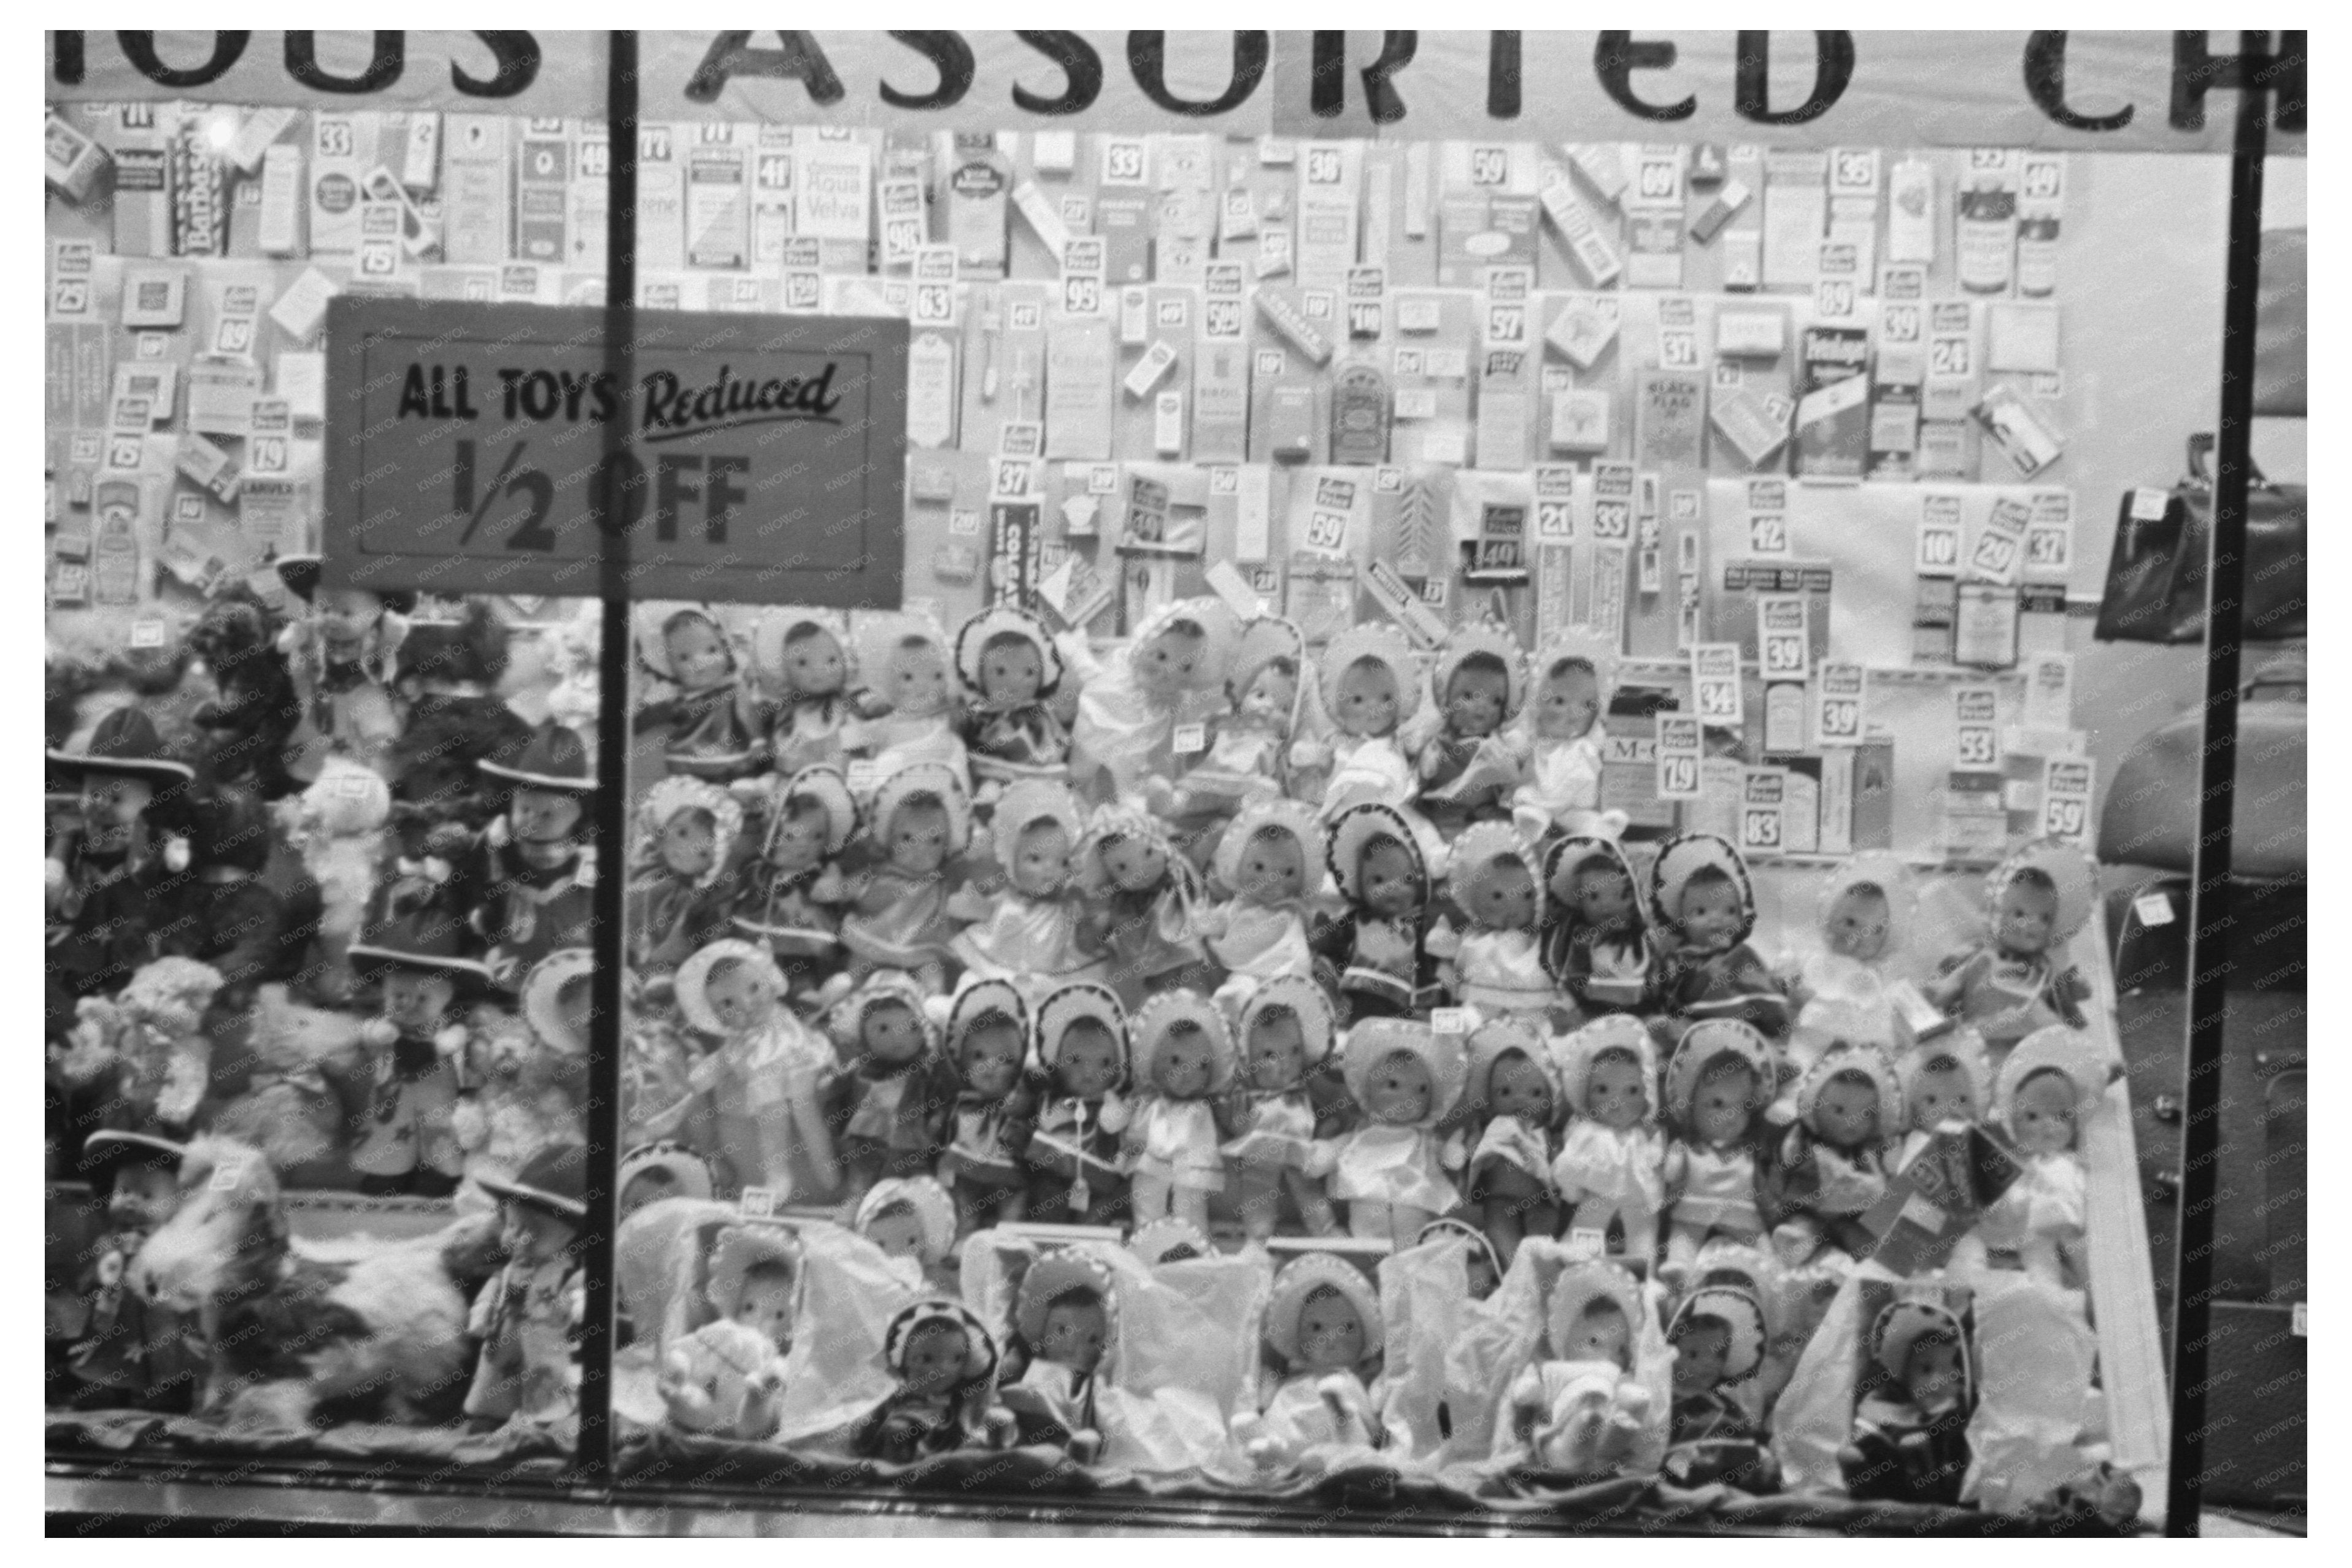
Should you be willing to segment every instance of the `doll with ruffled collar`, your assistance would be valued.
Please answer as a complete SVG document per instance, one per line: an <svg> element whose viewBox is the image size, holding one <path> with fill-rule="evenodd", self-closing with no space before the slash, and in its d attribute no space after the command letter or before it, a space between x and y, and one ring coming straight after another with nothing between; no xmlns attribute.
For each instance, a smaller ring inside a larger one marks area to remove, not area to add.
<svg viewBox="0 0 2352 1568"><path fill-rule="evenodd" d="M664 761L669 774L721 782L748 776L766 762L768 749L761 737L767 718L745 673L736 642L711 610L697 605L667 610L648 605L638 612L637 653L645 672L665 693L637 709L632 733L665 732Z"/></svg>
<svg viewBox="0 0 2352 1568"><path fill-rule="evenodd" d="M857 812L845 777L830 765L815 765L788 778L773 774L761 779L753 796L759 836L757 852L746 858L738 875L731 925L735 935L767 946L796 996L820 989L842 964L841 908L850 898L850 884L838 862L856 831Z"/></svg>
<svg viewBox="0 0 2352 1568"><path fill-rule="evenodd" d="M1526 658L1509 633L1492 625L1457 627L1437 653L1431 677L1442 718L1441 726L1423 744L1415 757L1421 806L1443 839L1450 841L1473 821L1497 820L1505 816L1504 804L1520 786L1523 774L1520 748L1504 730L1517 716L1527 695Z"/></svg>
<svg viewBox="0 0 2352 1568"><path fill-rule="evenodd" d="M478 1182L484 1172L517 1170L543 1146L582 1139L588 1063L593 956L585 949L565 949L542 959L524 979L520 1018L490 1009L477 1009L463 1067L463 1087L452 1118L452 1131L465 1155L466 1174Z"/></svg>
<svg viewBox="0 0 2352 1568"><path fill-rule="evenodd" d="M1930 1140L1936 1130L1948 1124L1968 1126L1982 1123L1990 1107L1991 1072L1980 1039L1972 1029L1961 1028L1942 1032L1903 1054L1895 1064L1905 1107L1906 1127L1895 1168L1899 1172Z"/></svg>
<svg viewBox="0 0 2352 1568"><path fill-rule="evenodd" d="M729 1196L746 1186L765 1187L781 1202L828 1198L839 1188L840 1172L835 1137L823 1105L840 1064L830 1041L801 1021L785 1002L786 982L765 951L740 939L725 938L699 949L682 965L676 978L676 998L686 1022L719 1043L690 1070L693 1085L705 1098L715 1124L719 1155L730 1174Z"/></svg>
<svg viewBox="0 0 2352 1568"><path fill-rule="evenodd" d="M1204 898L1200 878L1191 862L1176 852L1160 823L1141 811L1117 806L1098 808L1078 853L1078 881L1090 901L1078 927L1081 948L1101 955L1108 982L1130 1011L1161 985L1202 977L1207 953L1195 926Z"/></svg>
<svg viewBox="0 0 2352 1568"><path fill-rule="evenodd" d="M1030 778L1003 789L992 821L995 860L1004 882L984 893L979 884L968 884L950 898L946 909L950 918L968 923L951 942L951 950L968 974L983 977L1019 977L1040 985L1094 976L1099 969L1080 942L1085 897L1075 884L1073 862L1085 833L1084 818L1075 799L1062 784Z"/></svg>
<svg viewBox="0 0 2352 1568"><path fill-rule="evenodd" d="M1027 779L1066 784L1070 744L1067 729L1054 705L1064 676L1064 663L1049 632L1035 617L1012 605L997 603L965 620L955 639L955 664L965 692L962 736L981 801L989 804L1002 789Z"/></svg>
<svg viewBox="0 0 2352 1568"><path fill-rule="evenodd" d="M881 862L849 881L850 908L842 920L841 937L849 956L847 971L854 983L884 967L913 973L928 992L942 991L956 925L948 911L953 862L966 849L970 834L969 796L953 770L937 764L919 764L886 778L866 813L866 832L870 847Z"/></svg>
<svg viewBox="0 0 2352 1568"><path fill-rule="evenodd" d="M765 1440L778 1428L787 1362L801 1312L805 1264L800 1245L792 1230L768 1224L732 1225L720 1229L711 1248L705 1298L718 1317L664 1346L657 1386L672 1426L741 1440Z"/></svg>
<svg viewBox="0 0 2352 1568"><path fill-rule="evenodd" d="M1204 725L1205 751L1177 758L1182 774L1172 780L1156 774L1146 780L1145 794L1150 808L1167 819L1214 827L1250 800L1283 792L1291 772L1291 755L1306 710L1307 653L1303 634L1293 622L1276 616L1259 616L1243 625L1225 692L1227 704Z"/></svg>
<svg viewBox="0 0 2352 1568"><path fill-rule="evenodd" d="M1567 1108L1555 1062L1536 1028L1522 1020L1506 1018L1483 1025L1470 1036L1466 1103L1475 1137L1466 1168L1465 1197L1497 1261L1507 1269L1524 1235L1552 1236L1558 1232L1559 1217L1550 1175L1555 1137Z"/></svg>
<svg viewBox="0 0 2352 1568"><path fill-rule="evenodd" d="M877 616L862 632L861 668L872 673L874 696L889 706L885 713L845 723L839 734L846 755L870 759L876 777L886 779L917 763L938 764L952 771L968 794L971 784L968 755L959 730L959 697L953 659L943 634L929 618L890 613Z"/></svg>
<svg viewBox="0 0 2352 1568"><path fill-rule="evenodd" d="M1095 1394L1113 1349L1118 1322L1115 1277L1107 1263L1084 1249L1073 1248L1052 1252L1031 1262L1023 1276L1013 1307L1014 1329L1027 1359L1019 1379L1001 1392L1002 1402L1014 1416L1021 1444L1045 1444L1060 1449L1077 1464L1091 1464L1100 1456L1104 1438Z"/></svg>
<svg viewBox="0 0 2352 1568"><path fill-rule="evenodd" d="M851 1219L852 1228L881 1251L890 1270L910 1291L953 1294L956 1283L950 1272L958 1221L951 1196L935 1178L929 1176L886 1177L875 1184L856 1205Z"/></svg>
<svg viewBox="0 0 2352 1568"><path fill-rule="evenodd" d="M1615 836L1624 824L1623 813L1600 810L1604 723L1620 663L1615 641L1582 628L1570 628L1544 638L1531 658L1533 694L1522 718L1520 742L1527 751L1527 777L1509 799L1514 824L1532 845L1558 834Z"/></svg>
<svg viewBox="0 0 2352 1568"><path fill-rule="evenodd" d="M1667 1245L1660 1278L1677 1286L1690 1276L1703 1244L1715 1235L1754 1245L1764 1228L1757 1200L1759 1164L1769 1141L1763 1113L1779 1082L1773 1048L1753 1029L1734 1019L1714 1019L1691 1025L1669 1061L1664 1081L1665 1108L1674 1131L1663 1172L1669 1197Z"/></svg>
<svg viewBox="0 0 2352 1568"><path fill-rule="evenodd" d="M848 1442L852 1454L900 1466L963 1448L1006 1447L1014 1437L1014 1421L996 1400L997 1346L983 1323L959 1302L935 1298L915 1302L894 1314L885 1335L884 1362L898 1387L851 1427Z"/></svg>
<svg viewBox="0 0 2352 1568"><path fill-rule="evenodd" d="M1136 1226L1172 1216L1207 1230L1207 1196L1224 1187L1219 1107L1234 1073L1234 1047L1225 1018L1209 999L1181 988L1155 994L1133 1015L1132 1034L1137 1100L1124 1136L1123 1152L1130 1171L1131 1218Z"/></svg>
<svg viewBox="0 0 2352 1568"><path fill-rule="evenodd" d="M295 775L305 781L315 777L326 755L340 752L380 770L403 726L391 694L397 656L417 599L413 591L323 587L320 557L302 555L279 558L276 568L281 582L303 602L305 613L289 622L278 634L278 650L284 654L309 727L301 756L291 766Z"/></svg>
<svg viewBox="0 0 2352 1568"><path fill-rule="evenodd" d="M1442 959L1440 972L1456 1002L1490 1016L1542 1017L1558 995L1542 962L1538 933L1542 915L1542 894L1536 871L1514 831L1501 822L1484 822L1465 830L1451 850L1447 873L1448 895L1463 924L1457 936L1454 913L1441 918L1429 937L1429 949Z"/></svg>
<svg viewBox="0 0 2352 1568"><path fill-rule="evenodd" d="M1401 632L1391 624L1358 624L1329 640L1318 664L1323 706L1335 729L1329 739L1328 778L1322 793L1320 812L1329 821L1355 804L1374 801L1400 809L1412 808L1421 785L1399 733L1419 709L1423 682L1420 663Z"/></svg>
<svg viewBox="0 0 2352 1568"><path fill-rule="evenodd" d="M1751 1024L1769 1040L1779 1040L1788 1029L1789 1005L1778 981L1748 941L1756 925L1755 901L1746 862L1736 847L1717 834L1683 833L1663 845L1651 874L1651 904L1663 950L1656 993L1661 1043L1672 1045L1689 1023L1706 1019L1734 1018Z"/></svg>
<svg viewBox="0 0 2352 1568"><path fill-rule="evenodd" d="M1985 937L1946 958L1927 988L1927 998L1951 1018L1976 1027L1997 1062L2019 1040L2050 1024L2086 1027L2080 1004L2092 995L2087 981L2066 959L2068 946L2088 918L2095 900L2095 867L2081 851L2058 840L2043 840L2020 849L1989 876L1985 884L1990 929Z"/></svg>
<svg viewBox="0 0 2352 1568"><path fill-rule="evenodd" d="M1837 1455L1851 1499L1958 1504L1970 1459L1968 1428L1975 1402L1966 1326L1948 1308L1932 1301L1907 1299L1894 1301L1883 1309L1869 1329L1867 1373L1876 1384L1856 1405L1851 1438Z"/></svg>
<svg viewBox="0 0 2352 1568"><path fill-rule="evenodd" d="M1664 1194L1665 1139L1658 1124L1661 1107L1654 1052L1649 1033L1637 1019L1612 1014L1582 1027L1559 1046L1562 1092L1572 1114L1550 1171L1554 1186L1569 1213L1569 1230L1605 1237L1613 1220L1622 1230L1622 1254L1647 1264L1654 1256Z"/></svg>
<svg viewBox="0 0 2352 1568"><path fill-rule="evenodd" d="M934 1016L932 1001L911 977L897 971L878 971L832 1009L824 1020L845 1067L834 1117L848 1197L854 1203L879 1181L927 1174L939 1155L932 1133L934 1113L929 1102L942 1019Z"/></svg>
<svg viewBox="0 0 2352 1568"><path fill-rule="evenodd" d="M1874 1240L1860 1218L1884 1195L1903 1120L1903 1099L1894 1069L1874 1046L1836 1044L1818 1059L1797 1083L1795 1120L1773 1149L1759 1183L1759 1210L1772 1231L1775 1250L1791 1269L1824 1256L1834 1269L1869 1254Z"/></svg>
<svg viewBox="0 0 2352 1568"><path fill-rule="evenodd" d="M1576 835L1555 841L1544 858L1546 900L1541 956L1544 967L1573 1005L1580 1021L1613 1013L1643 1011L1654 1003L1660 958L1643 911L1636 874L1615 839L1601 835Z"/></svg>
<svg viewBox="0 0 2352 1568"><path fill-rule="evenodd" d="M1125 1092L1129 1075L1129 1019L1116 994L1095 981L1063 983L1043 996L1036 1009L1034 1032L1036 1120L1024 1159L1029 1174L1027 1218L1047 1223L1109 1224L1125 1216L1128 1182L1120 1159L1121 1138L1133 1113Z"/></svg>
<svg viewBox="0 0 2352 1568"><path fill-rule="evenodd" d="M1308 1253L1287 1263L1276 1277L1265 1308L1263 1329L1265 1357L1272 1386L1256 1409L1237 1414L1230 1424L1234 1438L1256 1470L1266 1472L1320 1458L1326 1468L1390 1443L1391 1436L1381 1416L1377 1392L1385 1337L1378 1294L1360 1270L1335 1255Z"/></svg>
<svg viewBox="0 0 2352 1568"><path fill-rule="evenodd" d="M476 766L491 788L504 791L504 809L456 864L446 891L433 901L467 911L472 928L488 946L487 962L495 982L510 992L531 965L558 948L592 946L596 858L588 814L598 788L582 737L560 726L548 723L535 731L530 743L509 758L484 758Z"/></svg>
<svg viewBox="0 0 2352 1568"><path fill-rule="evenodd" d="M1307 935L1307 902L1320 891L1326 857L1324 833L1313 812L1297 801L1276 799L1255 802L1237 814L1220 840L1214 863L1215 880L1230 896L1202 911L1197 922L1212 959L1230 976L1258 982L1283 974L1311 974L1312 956Z"/></svg>
<svg viewBox="0 0 2352 1568"><path fill-rule="evenodd" d="M724 935L736 891L728 873L742 822L742 807L729 792L698 778L676 774L655 784L637 804L635 852L628 894L628 959L640 974L667 974L698 948Z"/></svg>
<svg viewBox="0 0 2352 1568"><path fill-rule="evenodd" d="M2018 1179L1981 1216L1974 1235L1995 1265L2014 1262L2029 1278L2057 1290L2081 1290L2086 1282L2087 1172L2082 1149L2082 1125L2123 1069L2120 1061L2102 1052L2087 1033L2060 1025L2046 1027L2021 1040L2003 1061L1994 1086L1992 1118L2008 1137L2022 1168Z"/></svg>
<svg viewBox="0 0 2352 1568"><path fill-rule="evenodd" d="M1311 938L1318 977L1337 999L1343 1024L1362 1018L1424 1015L1444 997L1437 959L1428 947L1432 926L1430 861L1444 852L1417 821L1385 805L1369 802L1344 810L1330 825L1327 859L1330 873L1348 906L1344 913L1323 920Z"/></svg>
<svg viewBox="0 0 2352 1568"><path fill-rule="evenodd" d="M1864 1014L1867 1037L1894 1045L1906 1038L1917 1015L1934 1015L1903 974L1909 932L1917 906L1909 869L1891 854L1864 853L1843 863L1824 883L1816 906L1819 944L1792 956L1783 968L1794 1016L1788 1042L1790 1061L1798 1071L1809 1066L1833 1036L1853 1033L1853 1013Z"/></svg>
<svg viewBox="0 0 2352 1568"><path fill-rule="evenodd" d="M1173 735L1178 725L1203 723L1214 714L1232 666L1239 629L1231 611L1214 597L1180 601L1150 614L1136 629L1125 648L1082 689L1072 739L1072 775L1095 800L1118 799L1140 804L1145 779L1155 773L1165 775L1171 766Z"/></svg>
<svg viewBox="0 0 2352 1568"><path fill-rule="evenodd" d="M1305 977L1282 975L1256 988L1240 1009L1237 1030L1242 1062L1230 1092L1228 1116L1235 1135L1223 1145L1246 1238L1261 1244L1276 1230L1283 1198L1286 1194L1309 1235L1330 1235L1339 1228L1326 1188L1318 1130L1325 1115L1309 1089L1309 1081L1332 1050L1335 1030L1331 1009L1320 988Z"/></svg>
<svg viewBox="0 0 2352 1568"><path fill-rule="evenodd" d="M362 982L379 981L382 1011L361 1028L368 1089L365 1107L357 1118L351 1163L364 1194L443 1197L453 1191L464 1169L464 1154L455 1133L461 1065L473 1041L475 1010L489 992L488 976L481 962L463 955L446 922L409 918L394 921L367 934L349 950L352 965Z"/></svg>
<svg viewBox="0 0 2352 1568"><path fill-rule="evenodd" d="M1454 1207L1461 1198L1452 1175L1463 1169L1468 1154L1460 1131L1444 1131L1461 1098L1467 1070L1461 1037L1433 1032L1427 1024L1408 1019L1371 1019L1350 1027L1341 1049L1343 1075L1359 1111L1359 1125L1327 1144L1331 1196L1344 1202L1349 1234L1406 1246L1432 1218Z"/></svg>
<svg viewBox="0 0 2352 1568"><path fill-rule="evenodd" d="M820 764L840 765L844 758L842 727L877 715L887 706L876 695L859 686L847 633L836 612L794 608L772 612L755 627L752 644L756 667L776 698L768 742L775 768L789 775Z"/></svg>
<svg viewBox="0 0 2352 1568"><path fill-rule="evenodd" d="M943 1148L936 1171L955 1199L961 1232L966 1233L991 1224L1024 1218L1028 1175L1022 1161L1034 1124L1035 1098L1024 1071L1029 1051L1029 1010L1019 989L1006 979L966 979L952 1000L933 1099L936 1105L935 1136Z"/></svg>
<svg viewBox="0 0 2352 1568"><path fill-rule="evenodd" d="M1537 1469L1580 1478L1603 1476L1634 1461L1654 1416L1655 1400L1639 1374L1635 1356L1648 1312L1638 1281L1617 1264L1596 1260L1570 1264L1560 1271L1551 1289L1546 1314L1548 1358L1529 1364L1505 1394L1506 1418L1496 1423L1494 1457Z"/></svg>
<svg viewBox="0 0 2352 1568"><path fill-rule="evenodd" d="M1669 1439L1661 1473L1686 1490L1719 1483L1753 1495L1767 1495L1779 1490L1779 1467L1764 1439L1764 1430L1738 1393L1762 1368L1769 1333L1754 1278L1738 1270L1717 1269L1681 1299L1665 1333L1675 1354Z"/></svg>

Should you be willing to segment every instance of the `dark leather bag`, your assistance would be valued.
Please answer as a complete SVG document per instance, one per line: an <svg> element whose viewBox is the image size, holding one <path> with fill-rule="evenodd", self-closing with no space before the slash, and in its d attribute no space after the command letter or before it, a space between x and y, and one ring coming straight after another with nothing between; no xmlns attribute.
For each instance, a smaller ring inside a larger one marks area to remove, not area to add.
<svg viewBox="0 0 2352 1568"><path fill-rule="evenodd" d="M2121 497L2115 542L2095 632L2096 640L2173 643L2199 642L2206 636L2206 579L2211 549L2213 496L2210 463L2216 437L2202 432L2189 438L2187 475L2164 497L2160 509L2150 503L2155 492L2134 489ZM2245 641L2285 641L2305 637L2307 491L2303 485L2272 485L2254 468L2248 494L2246 567L2241 634Z"/></svg>
<svg viewBox="0 0 2352 1568"><path fill-rule="evenodd" d="M2233 876L2249 879L2303 878L2307 868L2307 742L2306 666L2299 654L2287 652L2253 672L2237 709L2231 851ZM2203 708L2192 707L2140 737L2119 762L2099 822L2097 857L2105 863L2143 865L2185 873L2192 871L2202 781Z"/></svg>

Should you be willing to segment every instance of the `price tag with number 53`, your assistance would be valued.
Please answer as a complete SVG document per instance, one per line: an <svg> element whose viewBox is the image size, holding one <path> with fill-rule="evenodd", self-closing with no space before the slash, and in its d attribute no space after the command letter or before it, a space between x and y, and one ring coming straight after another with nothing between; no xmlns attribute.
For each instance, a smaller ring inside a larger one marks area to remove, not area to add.
<svg viewBox="0 0 2352 1568"><path fill-rule="evenodd" d="M1997 717L1998 690L1990 685L1969 685L1955 689L1956 742L1955 766L1963 768L1984 771L1999 768L2001 760Z"/></svg>

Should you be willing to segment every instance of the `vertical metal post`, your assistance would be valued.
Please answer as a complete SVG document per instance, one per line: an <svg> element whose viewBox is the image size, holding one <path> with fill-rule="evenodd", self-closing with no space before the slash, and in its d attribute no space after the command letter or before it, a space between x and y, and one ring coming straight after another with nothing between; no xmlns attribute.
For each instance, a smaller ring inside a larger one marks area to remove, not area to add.
<svg viewBox="0 0 2352 1568"><path fill-rule="evenodd" d="M2267 93L2256 61L2269 54L2270 32L2241 32L2239 99L2232 152L2221 376L2206 622L2207 668L2198 838L2193 853L2189 1031L2183 1092L2182 1174L2175 1281L2172 1428L2166 1529L2168 1535L2196 1536L2201 1511L2212 1258L2219 1182L2221 1082L2230 957L2231 834L2257 306Z"/></svg>
<svg viewBox="0 0 2352 1568"><path fill-rule="evenodd" d="M599 531L599 595L604 604L599 664L597 777L593 825L600 871L593 890L593 946L592 1048L586 1121L587 1203L578 1476L592 1484L610 1484L613 1458L612 1397L614 1246L623 1019L623 974L630 642L630 542L625 529ZM619 415L602 428L603 449L607 459L629 447L633 387L637 115L637 34L614 30L608 41L607 116L610 143L603 367L621 391Z"/></svg>

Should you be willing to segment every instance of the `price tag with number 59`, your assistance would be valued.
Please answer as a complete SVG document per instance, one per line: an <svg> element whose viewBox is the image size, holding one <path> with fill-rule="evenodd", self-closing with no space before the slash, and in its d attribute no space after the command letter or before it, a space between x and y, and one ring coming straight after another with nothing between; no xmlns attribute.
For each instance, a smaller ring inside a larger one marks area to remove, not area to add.
<svg viewBox="0 0 2352 1568"><path fill-rule="evenodd" d="M2090 758L2054 756L2044 762L2042 796L2042 834L2080 843L2084 841L2090 822L2089 814L2095 765Z"/></svg>

